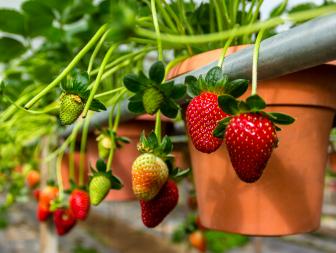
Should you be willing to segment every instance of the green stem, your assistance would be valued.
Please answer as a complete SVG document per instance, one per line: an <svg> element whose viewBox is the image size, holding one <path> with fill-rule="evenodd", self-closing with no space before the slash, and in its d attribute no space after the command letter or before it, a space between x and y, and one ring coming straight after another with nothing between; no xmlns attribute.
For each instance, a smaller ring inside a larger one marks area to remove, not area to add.
<svg viewBox="0 0 336 253"><path fill-rule="evenodd" d="M177 32L177 29L171 18L168 14L166 10L165 9L164 7L163 9L162 2L160 0L156 0L156 3L159 9L159 10L162 14L163 18L169 27L169 28L173 30L173 32Z"/></svg>
<svg viewBox="0 0 336 253"><path fill-rule="evenodd" d="M223 28L223 24L221 19L222 15L220 10L222 9L219 6L219 2L217 0L213 0L214 5L216 14L217 23L218 29L219 31L223 31L224 30Z"/></svg>
<svg viewBox="0 0 336 253"><path fill-rule="evenodd" d="M65 152L62 152L58 155L56 165L57 166L56 171L56 175L58 184L59 192L59 198L62 203L64 196L64 191L62 175L62 161L64 153Z"/></svg>
<svg viewBox="0 0 336 253"><path fill-rule="evenodd" d="M184 60L188 58L190 56L188 55L184 55L180 56L176 58L175 58L167 64L165 71L165 78L164 78L165 80L167 76L170 71L175 65Z"/></svg>
<svg viewBox="0 0 336 253"><path fill-rule="evenodd" d="M94 59L95 60L97 55L101 48L107 36L110 31L111 30L107 30L103 35L99 41L92 54L90 58L88 66L87 72L89 75L91 71L94 63Z"/></svg>
<svg viewBox="0 0 336 253"><path fill-rule="evenodd" d="M265 30L261 30L258 34L254 47L253 55L253 59L252 76L252 90L251 95L253 95L257 94L257 68L259 52L260 45L262 38L263 35Z"/></svg>
<svg viewBox="0 0 336 253"><path fill-rule="evenodd" d="M106 24L101 27L86 45L73 59L65 69L46 87L38 94L25 105L26 110L27 109L31 108L34 104L44 96L60 82L77 64L83 57L93 46L106 30L107 29L107 25Z"/></svg>
<svg viewBox="0 0 336 253"><path fill-rule="evenodd" d="M231 37L227 40L221 53L220 60L219 58L218 64L217 66L222 68L222 67L226 53L234 38L235 33L234 31L236 30L234 30Z"/></svg>
<svg viewBox="0 0 336 253"><path fill-rule="evenodd" d="M91 91L88 99L86 103L84 108L82 117L85 118L88 112L93 99L100 84L101 79L105 69L105 67L114 50L118 47L117 46L116 44L111 46L104 57L98 73L94 84Z"/></svg>
<svg viewBox="0 0 336 253"><path fill-rule="evenodd" d="M117 92L122 91L126 89L125 87L118 87L120 88L116 88L112 90L104 92L97 94L96 94L94 98L98 99L99 98L113 94Z"/></svg>
<svg viewBox="0 0 336 253"><path fill-rule="evenodd" d="M79 130L79 128L74 128L73 133L73 138L70 144L69 151L69 170L70 180L74 181L75 183L75 155L74 157L75 151L77 135Z"/></svg>
<svg viewBox="0 0 336 253"><path fill-rule="evenodd" d="M159 145L161 142L161 114L159 109L156 114L155 129L155 133L157 137Z"/></svg>
<svg viewBox="0 0 336 253"><path fill-rule="evenodd" d="M317 9L299 12L287 15L286 18L276 17L269 19L269 20L248 25L237 28L236 32L236 36L252 33L258 31L262 29L267 29L290 21L294 22L298 22L310 19L315 17L332 13L336 12L336 6L332 6L322 7ZM207 43L221 40L229 38L233 32L230 30L221 32L201 35L195 35L189 36L183 35L165 34L161 34L161 40L167 42L185 44L183 43L198 44ZM144 36L155 39L156 35L153 31L145 30L140 28L136 28L135 33L141 36Z"/></svg>
<svg viewBox="0 0 336 253"><path fill-rule="evenodd" d="M160 36L160 30L158 20L156 9L155 0L151 0L151 8L153 19L154 26L155 28L155 32L157 37L157 41L158 55L159 61L162 61L163 59L163 53L162 44Z"/></svg>
<svg viewBox="0 0 336 253"><path fill-rule="evenodd" d="M87 118L85 120L82 133L81 139L80 154L79 173L79 185L82 186L84 185L84 167L85 157L84 157L87 144L88 133L89 131L90 120L93 113L89 113Z"/></svg>

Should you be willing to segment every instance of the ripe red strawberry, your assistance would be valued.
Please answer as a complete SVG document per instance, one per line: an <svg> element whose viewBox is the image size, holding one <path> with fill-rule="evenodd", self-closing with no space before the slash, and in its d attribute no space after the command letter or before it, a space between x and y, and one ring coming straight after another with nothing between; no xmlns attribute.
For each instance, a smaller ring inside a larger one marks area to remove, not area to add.
<svg viewBox="0 0 336 253"><path fill-rule="evenodd" d="M202 92L201 94L193 98L189 104L187 108L186 115L186 120L188 132L195 147L198 150L205 153L211 153L217 150L221 145L223 141L222 139L213 136L213 132L216 127L218 122L229 115L222 111L218 105L218 95L214 93L208 92Z"/></svg>
<svg viewBox="0 0 336 253"><path fill-rule="evenodd" d="M142 215L142 220L145 226L152 228L156 226L162 222L162 221L175 207L177 205L179 196L178 189L175 182L171 180L168 180L156 197L148 201L140 200L141 209Z"/></svg>
<svg viewBox="0 0 336 253"><path fill-rule="evenodd" d="M49 208L50 206L51 201L55 199L58 195L58 189L57 187L48 185L40 191L39 198L39 203Z"/></svg>
<svg viewBox="0 0 336 253"><path fill-rule="evenodd" d="M146 153L139 156L134 162L132 166L132 188L135 195L139 200L145 200L147 201L154 198L158 194L160 190L166 182L168 178L169 171L166 163L159 157L153 154Z"/></svg>
<svg viewBox="0 0 336 253"><path fill-rule="evenodd" d="M259 113L243 113L232 118L227 126L225 134L225 140L232 164L232 165L240 179L248 183L254 182L260 178L264 170L273 150L277 145L278 141L275 127L272 121Z"/></svg>
<svg viewBox="0 0 336 253"><path fill-rule="evenodd" d="M56 228L57 234L61 236L64 235L70 231L76 224L76 219L72 213L70 209L62 208L58 208L54 213L54 223Z"/></svg>
<svg viewBox="0 0 336 253"><path fill-rule="evenodd" d="M90 208L90 200L89 195L86 191L78 189L76 189L71 193L69 201L70 207L70 208L75 218L81 220L85 220L89 212Z"/></svg>
<svg viewBox="0 0 336 253"><path fill-rule="evenodd" d="M38 220L42 222L47 220L48 218L51 214L51 212L50 212L48 207L44 205L40 204L38 204L36 215Z"/></svg>
<svg viewBox="0 0 336 253"><path fill-rule="evenodd" d="M36 189L33 191L33 195L36 201L39 201L40 193L40 189Z"/></svg>

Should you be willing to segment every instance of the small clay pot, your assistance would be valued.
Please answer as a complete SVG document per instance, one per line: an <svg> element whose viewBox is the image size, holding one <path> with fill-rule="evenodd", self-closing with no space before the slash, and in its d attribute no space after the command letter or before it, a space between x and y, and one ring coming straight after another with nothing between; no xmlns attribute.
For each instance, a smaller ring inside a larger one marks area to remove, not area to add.
<svg viewBox="0 0 336 253"><path fill-rule="evenodd" d="M279 147L274 150L262 177L257 182L250 184L240 181L233 169L224 143L218 151L211 154L205 154L198 151L189 143L192 165L194 172L200 218L203 225L209 228L234 233L263 236L288 235L313 231L319 227L323 196L324 172L327 156L328 138L336 108L336 66L325 64L274 79L258 82L258 94L264 98L267 103L267 111L272 111L285 113L294 117L297 121L289 126L282 126L282 131L278 132ZM200 67L218 59L222 50L214 50L190 58L173 68L168 76L171 78ZM229 50L229 54L236 51L241 47L234 47ZM248 90L246 94L251 94Z"/></svg>

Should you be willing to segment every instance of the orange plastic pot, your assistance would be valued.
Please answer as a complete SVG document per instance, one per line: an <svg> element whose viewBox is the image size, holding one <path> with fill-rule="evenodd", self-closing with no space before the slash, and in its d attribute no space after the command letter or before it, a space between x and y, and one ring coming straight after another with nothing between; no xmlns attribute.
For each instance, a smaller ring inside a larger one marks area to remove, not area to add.
<svg viewBox="0 0 336 253"><path fill-rule="evenodd" d="M336 66L326 64L270 80L258 82L258 92L267 102L267 110L285 113L292 116L297 120L294 124L282 127L282 131L278 132L279 147L275 149L260 180L252 184L248 184L240 181L231 165L225 145L210 155L199 152L189 143L192 165L194 172L199 211L202 224L208 228L242 234L264 236L287 235L313 231L319 227L323 195L324 173L327 157L328 138L336 108ZM220 50L214 50L190 58L173 68L169 76L171 78L207 64L219 58ZM233 47L228 53L236 52L241 47Z"/></svg>

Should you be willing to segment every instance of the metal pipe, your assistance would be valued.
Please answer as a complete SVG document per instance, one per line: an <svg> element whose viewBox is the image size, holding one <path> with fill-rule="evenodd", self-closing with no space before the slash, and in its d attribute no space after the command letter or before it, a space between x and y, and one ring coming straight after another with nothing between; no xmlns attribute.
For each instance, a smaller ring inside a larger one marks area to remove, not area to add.
<svg viewBox="0 0 336 253"><path fill-rule="evenodd" d="M272 37L264 40L260 46L258 66L258 79L263 80L277 77L319 65L336 59L336 14L326 16L315 19L295 27ZM223 71L232 78L240 78L251 79L252 71L252 59L254 46L250 46L241 50L226 57L223 66ZM217 60L203 67L182 75L174 79L175 83L183 83L186 76L193 75L197 77L207 72L208 70L217 65ZM90 125L91 128L106 122L109 114L109 109L108 111L97 113L93 116ZM127 101L123 101L121 108L121 121L126 121L135 117L135 115L127 110ZM63 135L66 136L72 131L72 125L66 129Z"/></svg>
<svg viewBox="0 0 336 253"><path fill-rule="evenodd" d="M317 18L300 25L262 41L259 52L258 69L258 79L261 80L273 78L305 69L325 63L336 59L336 14L332 14L324 17ZM251 80L252 68L253 44L226 57L223 66L223 71L232 78L242 78ZM178 83L183 83L186 76L191 75L198 76L207 72L208 70L217 65L217 60L203 67L182 75L174 79Z"/></svg>

